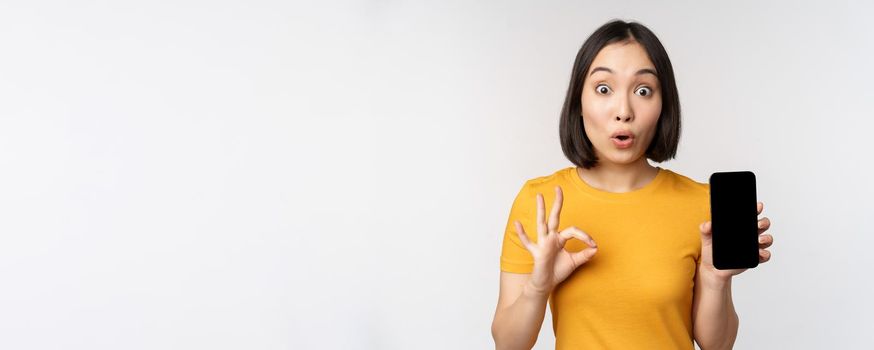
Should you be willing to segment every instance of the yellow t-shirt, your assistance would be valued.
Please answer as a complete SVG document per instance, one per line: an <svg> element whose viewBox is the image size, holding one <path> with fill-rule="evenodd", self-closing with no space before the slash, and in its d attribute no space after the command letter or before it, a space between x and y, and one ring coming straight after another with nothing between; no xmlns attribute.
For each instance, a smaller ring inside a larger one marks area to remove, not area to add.
<svg viewBox="0 0 874 350"><path fill-rule="evenodd" d="M694 349L691 317L694 280L701 248L699 224L710 219L709 204L709 186L660 167L657 176L643 188L623 193L608 192L592 187L580 178L575 167L568 167L552 174L528 180L514 200L504 235L500 265L502 271L517 273L532 273L533 258L520 241L515 231L514 220L520 220L532 243L537 241L536 220L536 193L542 193L546 207L545 216L549 216L555 195L554 186L561 186L564 196L559 229L575 226L590 235L598 245L598 253L556 287L549 298L557 349ZM584 242L571 238L564 248L574 253L588 247Z"/></svg>

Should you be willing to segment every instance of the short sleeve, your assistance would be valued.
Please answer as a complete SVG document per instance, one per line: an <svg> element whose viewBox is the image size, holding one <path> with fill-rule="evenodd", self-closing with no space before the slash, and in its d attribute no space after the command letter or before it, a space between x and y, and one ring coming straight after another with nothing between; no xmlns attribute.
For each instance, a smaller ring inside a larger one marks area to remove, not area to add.
<svg viewBox="0 0 874 350"><path fill-rule="evenodd" d="M710 221L711 219L710 197L710 185L706 183L704 185L707 193L703 201L703 210L704 212L703 214L704 220L701 222L706 221Z"/></svg>
<svg viewBox="0 0 874 350"><path fill-rule="evenodd" d="M515 198L510 211L504 231L502 248L500 260L500 269L505 272L520 273L530 273L533 271L534 261L532 255L525 247L517 234L514 222L518 220L523 226L529 239L532 243L536 242L537 238L535 222L536 206L536 198L532 190L530 180L523 185Z"/></svg>
<svg viewBox="0 0 874 350"><path fill-rule="evenodd" d="M711 220L710 195L710 185L707 183L702 183L702 186L705 190L705 195L701 197L699 209L700 207L699 219L695 222L699 224ZM700 249L695 257L695 261L696 265L700 263L701 254ZM695 231L700 233L700 227L696 225Z"/></svg>

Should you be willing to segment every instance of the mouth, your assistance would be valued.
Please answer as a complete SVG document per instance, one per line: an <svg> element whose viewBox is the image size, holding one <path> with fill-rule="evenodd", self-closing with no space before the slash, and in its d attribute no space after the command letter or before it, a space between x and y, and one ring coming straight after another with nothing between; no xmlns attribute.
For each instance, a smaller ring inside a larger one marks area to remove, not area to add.
<svg viewBox="0 0 874 350"><path fill-rule="evenodd" d="M632 139L635 137L634 133L629 130L616 130L611 136L611 138L617 138L621 140Z"/></svg>
<svg viewBox="0 0 874 350"><path fill-rule="evenodd" d="M629 132L617 132L610 138L615 146L620 149L624 149L629 148L633 145L634 141L634 135Z"/></svg>

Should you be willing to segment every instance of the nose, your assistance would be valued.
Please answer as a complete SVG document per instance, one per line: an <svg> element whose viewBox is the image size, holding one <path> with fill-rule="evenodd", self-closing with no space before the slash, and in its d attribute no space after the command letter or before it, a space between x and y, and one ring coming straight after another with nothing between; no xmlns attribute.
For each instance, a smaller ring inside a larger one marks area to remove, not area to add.
<svg viewBox="0 0 874 350"><path fill-rule="evenodd" d="M615 118L618 121L622 121L629 122L633 120L633 112L630 103L629 98L625 97L626 98L620 98L617 114Z"/></svg>

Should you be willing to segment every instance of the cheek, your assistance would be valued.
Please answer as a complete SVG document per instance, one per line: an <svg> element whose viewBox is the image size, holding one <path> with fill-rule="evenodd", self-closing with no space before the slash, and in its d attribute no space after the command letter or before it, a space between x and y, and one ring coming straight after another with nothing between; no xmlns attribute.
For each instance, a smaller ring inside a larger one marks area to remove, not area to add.
<svg viewBox="0 0 874 350"><path fill-rule="evenodd" d="M655 137L656 130L661 112L660 106L655 106L644 109L637 117L637 121L644 130L646 134L642 140L644 144L648 145Z"/></svg>
<svg viewBox="0 0 874 350"><path fill-rule="evenodd" d="M610 111L610 107L607 100L588 96L585 93L582 98L582 105L581 107L583 119L587 127L591 125L596 128L603 124L605 120L609 119Z"/></svg>
<svg viewBox="0 0 874 350"><path fill-rule="evenodd" d="M660 94L657 93L649 98L640 98L636 99L634 108L636 116L642 119L646 119L657 118L661 112L662 106L662 99Z"/></svg>
<svg viewBox="0 0 874 350"><path fill-rule="evenodd" d="M639 101L635 107L635 116L638 121L643 124L655 124L657 121L661 113L662 105L661 100L659 96L653 96L656 97L652 100L644 101Z"/></svg>
<svg viewBox="0 0 874 350"><path fill-rule="evenodd" d="M601 134L606 132L604 130L606 128L605 124L608 119L603 116L606 115L603 111L592 107L594 106L584 107L582 119L586 133L590 140L594 140L599 139Z"/></svg>

